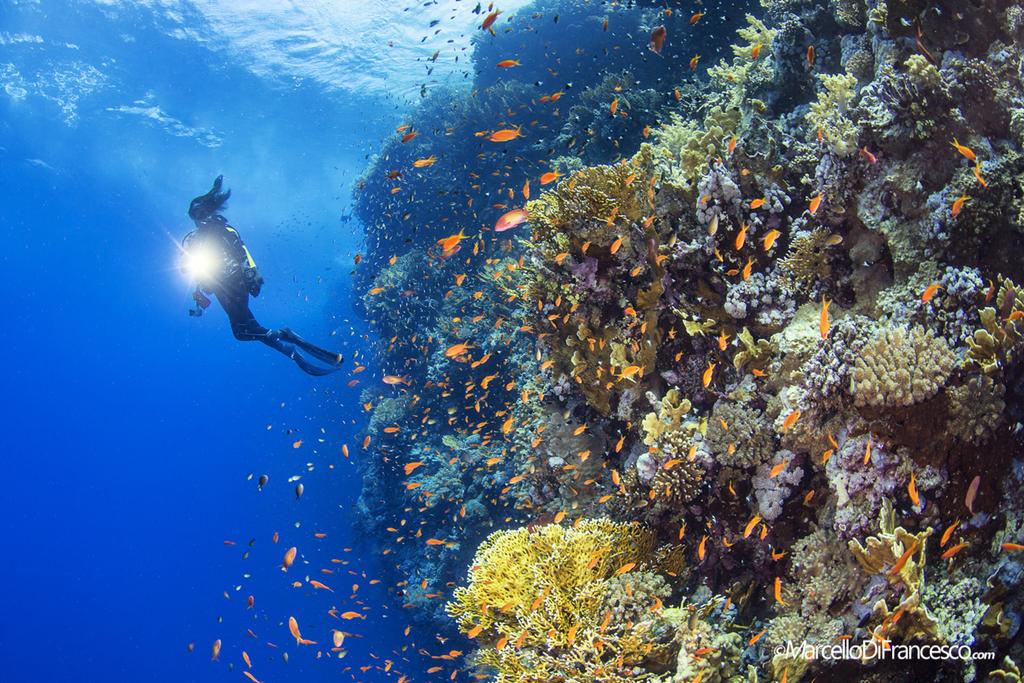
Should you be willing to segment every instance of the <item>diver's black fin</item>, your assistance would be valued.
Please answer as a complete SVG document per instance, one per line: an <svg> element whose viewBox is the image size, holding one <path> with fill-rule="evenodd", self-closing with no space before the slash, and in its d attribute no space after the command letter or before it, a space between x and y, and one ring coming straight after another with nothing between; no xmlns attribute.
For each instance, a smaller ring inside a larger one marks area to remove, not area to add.
<svg viewBox="0 0 1024 683"><path fill-rule="evenodd" d="M317 359L335 366L339 366L344 360L344 356L322 348L311 343L303 339L288 328L282 328L280 331L280 336L287 341L296 345L309 353Z"/></svg>
<svg viewBox="0 0 1024 683"><path fill-rule="evenodd" d="M314 376L323 376L334 372L340 369L340 365L327 368L314 364L304 357L297 351L293 351L290 356L297 365L301 369L308 374Z"/></svg>

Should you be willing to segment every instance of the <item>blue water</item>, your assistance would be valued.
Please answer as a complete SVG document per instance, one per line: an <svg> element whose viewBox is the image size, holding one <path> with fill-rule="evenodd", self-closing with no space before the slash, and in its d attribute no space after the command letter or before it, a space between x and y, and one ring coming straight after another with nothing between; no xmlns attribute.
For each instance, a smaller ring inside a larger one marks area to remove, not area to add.
<svg viewBox="0 0 1024 683"><path fill-rule="evenodd" d="M350 308L350 271L362 232L355 222L340 222L365 156L394 125L400 111L386 92L360 97L325 85L322 79L260 74L242 54L172 32L193 20L188 6L172 23L156 9L132 3L5 3L0 12L0 283L6 304L0 339L2 390L0 533L5 553L0 575L0 681L242 681L242 648L250 654L260 681L395 680L395 671L416 672L394 652L406 643L404 615L387 613L383 587L368 584L381 571L350 529L359 484L354 465L340 455L345 442L357 457L361 414L357 392L343 377L312 379L263 345L235 342L222 312L213 307L199 320L187 316L188 286L176 268L177 240L192 227L185 213L190 198L206 191L217 173L234 192L226 214L244 237L268 282L252 308L267 327L285 325L352 358L364 344ZM305 636L329 647L330 627L365 635L348 641L346 660L315 659L316 646L298 648L288 633L287 617L296 616ZM371 607L367 621L338 622L326 610L361 609L360 600ZM277 569L287 546L297 545L301 557L287 575ZM290 586L308 576L334 587L334 594ZM217 637L224 641L220 662L210 663L210 647ZM292 476L301 474L306 494L296 501ZM259 493L254 478L269 473L270 483ZM389 657L396 662L392 674L380 671Z"/></svg>

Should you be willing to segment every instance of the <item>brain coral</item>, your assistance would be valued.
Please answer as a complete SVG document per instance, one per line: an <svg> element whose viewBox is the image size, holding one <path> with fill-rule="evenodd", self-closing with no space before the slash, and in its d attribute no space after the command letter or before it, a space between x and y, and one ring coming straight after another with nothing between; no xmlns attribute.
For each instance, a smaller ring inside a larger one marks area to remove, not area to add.
<svg viewBox="0 0 1024 683"><path fill-rule="evenodd" d="M942 339L936 337L923 327L910 328L890 327L882 330L866 343L854 365L852 379L852 391L857 406L893 407L913 405L933 397L945 383L955 365L955 355Z"/></svg>

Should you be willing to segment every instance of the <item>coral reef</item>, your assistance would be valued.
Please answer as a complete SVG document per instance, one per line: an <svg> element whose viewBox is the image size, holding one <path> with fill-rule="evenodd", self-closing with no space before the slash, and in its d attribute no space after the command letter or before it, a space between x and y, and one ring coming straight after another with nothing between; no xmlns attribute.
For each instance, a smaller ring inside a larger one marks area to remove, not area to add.
<svg viewBox="0 0 1024 683"><path fill-rule="evenodd" d="M368 529L383 540L399 601L425 631L459 639L479 677L500 681L585 681L916 680L1012 679L1021 649L1024 519L1016 494L1024 475L1024 295L1020 290L1024 236L1024 14L1012 3L768 0L712 19L713 9L682 12L650 0L602 5L540 0L476 39L472 92L434 89L406 122L419 136L389 140L356 188L357 212L366 229L367 257L357 270L362 312L379 334L377 365L395 382L363 392L368 418L362 504ZM968 645L996 652L996 661L839 662L775 653L786 642L826 645L844 641ZM421 649L447 668L449 646ZM499 219L519 208L521 222L506 231ZM506 74L492 64L530 55ZM490 140L497 129L517 133L505 143ZM438 598L458 584L445 611ZM438 543L423 549L425 529Z"/></svg>

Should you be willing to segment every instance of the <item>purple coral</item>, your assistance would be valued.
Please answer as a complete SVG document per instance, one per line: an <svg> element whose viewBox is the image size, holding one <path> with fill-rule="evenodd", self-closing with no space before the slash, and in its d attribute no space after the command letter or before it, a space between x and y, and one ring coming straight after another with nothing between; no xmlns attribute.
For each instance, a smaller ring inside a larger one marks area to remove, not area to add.
<svg viewBox="0 0 1024 683"><path fill-rule="evenodd" d="M882 443L865 434L852 437L843 429L836 437L840 446L826 464L825 470L829 485L836 497L836 509L833 525L839 537L845 539L862 536L873 531L883 498L891 498L901 485L897 470L899 458ZM870 456L867 463L863 462L870 447Z"/></svg>
<svg viewBox="0 0 1024 683"><path fill-rule="evenodd" d="M763 463L758 466L751 480L758 506L758 512L766 521L771 522L778 518L782 511L785 502L803 477L804 470L795 464L797 457L793 452L786 450L779 450L774 456L770 463ZM771 468L784 462L788 462L787 466L775 477L771 477Z"/></svg>

